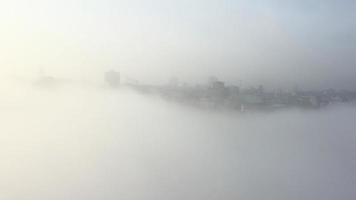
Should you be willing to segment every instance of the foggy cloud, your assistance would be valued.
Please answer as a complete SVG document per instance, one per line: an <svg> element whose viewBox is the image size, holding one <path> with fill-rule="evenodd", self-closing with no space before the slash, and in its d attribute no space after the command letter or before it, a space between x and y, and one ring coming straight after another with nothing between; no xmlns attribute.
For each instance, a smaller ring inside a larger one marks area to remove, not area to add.
<svg viewBox="0 0 356 200"><path fill-rule="evenodd" d="M117 94L110 90L84 89L69 89L53 91L17 88L17 92L1 91L9 98L1 100L2 105L11 101L13 106L1 107L1 152L1 198L17 200L28 199L154 199L250 199L349 199L356 195L353 187L356 181L354 156L355 128L352 120L356 115L355 107L332 107L318 111L305 111L291 110L267 114L253 113L243 115L215 112L193 109L166 102L158 98L137 94L129 90L121 90Z"/></svg>
<svg viewBox="0 0 356 200"><path fill-rule="evenodd" d="M356 57L356 2L345 0L269 0L179 0L175 1L155 0L14 0L0 2L0 199L9 200L115 200L119 199L128 200L301 200L355 200L356 170L356 127L354 121L356 117Z"/></svg>

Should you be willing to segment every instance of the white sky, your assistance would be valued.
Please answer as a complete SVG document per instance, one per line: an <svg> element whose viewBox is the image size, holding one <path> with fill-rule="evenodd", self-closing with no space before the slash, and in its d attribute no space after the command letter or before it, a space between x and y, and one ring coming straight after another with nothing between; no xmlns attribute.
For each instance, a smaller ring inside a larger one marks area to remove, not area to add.
<svg viewBox="0 0 356 200"><path fill-rule="evenodd" d="M124 74L147 82L163 82L174 76L190 82L202 82L211 74L234 84L242 80L248 83L293 84L304 84L314 86L332 85L349 87L356 86L352 79L356 73L354 56L356 45L355 27L356 17L353 13L356 4L349 1L282 1L242 0L238 1L226 0L189 0L171 1L157 0L147 1L133 0L129 1L105 0L2 0L0 4L0 65L2 74L14 76L35 76L41 66L50 74L62 77L100 79L104 71L113 68L119 70Z"/></svg>

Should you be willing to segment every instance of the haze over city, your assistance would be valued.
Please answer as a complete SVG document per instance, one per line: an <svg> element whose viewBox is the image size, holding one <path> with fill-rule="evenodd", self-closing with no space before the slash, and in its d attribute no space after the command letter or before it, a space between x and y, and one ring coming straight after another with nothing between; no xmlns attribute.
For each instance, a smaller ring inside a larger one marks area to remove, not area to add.
<svg viewBox="0 0 356 200"><path fill-rule="evenodd" d="M154 0L150 1L134 0L5 0L0 3L0 200L237 200L350 200L356 198L356 125L356 71L355 67L356 33L356 2L345 0L283 0L184 0L174 1Z"/></svg>
<svg viewBox="0 0 356 200"><path fill-rule="evenodd" d="M258 0L218 1L214 0L172 1L155 0L153 1L73 0L53 1L37 0L32 1L22 0L0 2L2 44L0 50L2 57L0 65L2 74L14 76L29 76L37 73L40 67L45 68L47 72L57 76L84 79L95 79L106 70L113 68L129 76L147 82L162 83L172 76L176 76L185 81L194 83L205 81L207 77L214 75L228 82L235 83L242 80L247 84L267 84L280 87L285 86L292 87L297 84L305 87L351 89L355 86L355 62L354 58L355 46L355 3L351 1L320 1L316 0L288 1L264 1Z"/></svg>

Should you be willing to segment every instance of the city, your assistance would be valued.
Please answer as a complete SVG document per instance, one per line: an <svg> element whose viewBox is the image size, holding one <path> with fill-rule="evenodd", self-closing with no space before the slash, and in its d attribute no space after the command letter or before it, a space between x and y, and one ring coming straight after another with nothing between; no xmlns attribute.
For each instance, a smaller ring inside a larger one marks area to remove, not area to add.
<svg viewBox="0 0 356 200"><path fill-rule="evenodd" d="M244 87L243 88L237 85L229 85L215 77L209 77L205 84L194 85L190 85L186 83L180 83L178 78L173 78L166 84L158 85L142 84L136 80L122 80L120 73L114 70L109 70L104 75L104 81L107 87L114 89L128 88L146 95L156 95L168 101L202 109L225 110L240 112L259 111L273 111L291 108L310 109L319 109L333 104L348 103L356 102L356 91L330 89L318 90L303 90L298 88L294 88L289 90L278 89L266 90L263 85ZM52 86L58 84L69 83L73 83L74 81L56 78L42 74L38 78L34 83L39 86Z"/></svg>

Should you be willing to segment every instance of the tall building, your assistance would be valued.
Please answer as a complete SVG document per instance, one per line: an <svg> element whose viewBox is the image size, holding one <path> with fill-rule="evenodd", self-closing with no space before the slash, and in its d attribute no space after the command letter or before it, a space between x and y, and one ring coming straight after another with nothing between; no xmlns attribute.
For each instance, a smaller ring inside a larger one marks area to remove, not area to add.
<svg viewBox="0 0 356 200"><path fill-rule="evenodd" d="M110 87L117 88L120 84L120 73L114 70L111 70L105 73L105 80L109 85Z"/></svg>

